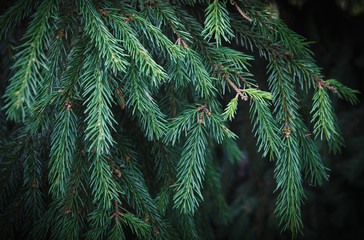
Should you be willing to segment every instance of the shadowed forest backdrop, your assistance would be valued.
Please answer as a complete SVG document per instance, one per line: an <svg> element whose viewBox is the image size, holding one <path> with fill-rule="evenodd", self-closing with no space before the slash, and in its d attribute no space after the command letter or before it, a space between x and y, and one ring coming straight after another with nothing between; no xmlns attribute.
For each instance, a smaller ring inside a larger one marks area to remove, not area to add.
<svg viewBox="0 0 364 240"><path fill-rule="evenodd" d="M325 155L325 163L331 170L329 182L319 190L315 192L314 198L307 204L305 212L307 220L315 234L315 239L356 238L364 234L362 227L364 208L364 133L363 122L364 118L363 95L359 96L360 102L357 107L352 107L341 101L336 102L336 109L347 146L341 155L333 156ZM335 78L363 93L364 75L364 13L364 1L305 1L301 9L286 4L282 4L283 11L281 16L286 19L294 30L311 40L316 42L312 47L319 65L324 68L324 74L329 78Z"/></svg>
<svg viewBox="0 0 364 240"><path fill-rule="evenodd" d="M329 180L319 187L305 186L307 198L303 207L304 236L298 235L297 239L354 239L358 236L364 236L364 230L362 226L364 210L364 130L362 126L364 117L363 95L358 96L360 103L354 106L337 98L332 98L346 145L341 154L334 155L330 153L325 145L320 146L324 165L330 169ZM335 78L350 88L356 89L363 93L364 63L364 1L358 0L329 0L325 1L307 0L277 0L270 5L290 28L310 41L314 42L311 46L314 56L326 79ZM291 234L287 232L280 233L279 221L274 213L275 194L274 165L267 159L262 159L261 154L256 151L256 140L251 132L251 128L247 105L239 104L239 110L235 120L231 123L230 127L239 137L238 143L243 155L238 167L227 164L223 168L222 188L232 211L233 219L226 225L212 222L214 229L212 234L214 239L291 239ZM266 63L257 55L252 63L254 67L252 71L254 78L263 82L266 77ZM7 73L8 66L0 66L0 95L4 94L7 85L5 77ZM8 57L10 48L1 47L0 60ZM25 24L19 26L15 31L19 36L23 35L27 26ZM4 0L1 4L1 13L14 3ZM253 55L258 53L248 53Z"/></svg>
<svg viewBox="0 0 364 240"><path fill-rule="evenodd" d="M329 181L319 188L309 188L308 200L303 209L305 227L304 236L298 237L304 239L353 239L364 235L363 223L364 205L364 130L363 126L364 116L363 98L364 82L364 1L347 1L286 0L279 0L272 3L272 8L277 10L280 16L288 25L291 29L313 42L311 46L315 56L318 66L322 67L324 76L329 79L333 78L354 89L358 89L362 93L357 97L361 100L357 106L353 106L343 101L334 101L335 108L344 137L346 146L341 154L335 155L329 154L326 148L322 146L324 164L330 169L329 176ZM235 225L228 232L225 228L220 232L222 236L226 236L226 232L236 240L238 235L244 239L273 239L272 235L276 235L275 239L282 239L282 236L272 224L275 220L271 213L273 206L271 191L274 190L273 173L272 167L267 168L266 161L262 160L259 153L252 155L255 142L248 129L240 128L247 125L250 119L242 114L246 111L240 111L239 118L241 122L235 122L235 128L240 130L239 136L247 136L240 138L240 143L246 154L241 163L234 180L234 186L245 190L239 191L239 202L235 202L237 209L243 205L241 212L237 213ZM263 62L257 64L254 75L265 79ZM233 192L238 192L233 187Z"/></svg>

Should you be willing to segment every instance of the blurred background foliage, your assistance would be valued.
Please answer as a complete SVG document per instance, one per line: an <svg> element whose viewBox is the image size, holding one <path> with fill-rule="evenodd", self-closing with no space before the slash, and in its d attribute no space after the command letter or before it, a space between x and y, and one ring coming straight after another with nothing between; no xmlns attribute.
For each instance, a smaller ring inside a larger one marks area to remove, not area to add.
<svg viewBox="0 0 364 240"><path fill-rule="evenodd" d="M364 207L364 128L362 124L364 119L363 94L359 94L360 103L356 106L352 106L334 96L332 98L344 137L346 146L340 154L334 155L329 153L326 145L320 146L324 164L329 168L329 181L317 188L313 187L310 183L305 183L307 200L303 210L304 234L297 239L357 239L364 235L363 221ZM363 93L364 73L364 0L277 0L268 2L272 11L286 22L291 29L313 42L311 48L315 54L315 58L319 66L323 68L323 73L326 79L334 78L346 85ZM226 166L223 182L225 191L232 208L233 219L227 227L216 227L217 239L291 239L290 233L281 233L277 227L278 221L274 214L274 195L273 163L269 163L269 159L262 159L260 154L255 152L255 141L251 133L250 123L248 115L248 107L241 104L236 121L232 124L232 129L240 136L239 145L244 154L237 168L231 165ZM254 64L254 74L259 83L265 80L265 64L256 54ZM303 113L309 115L309 110Z"/></svg>
<svg viewBox="0 0 364 240"><path fill-rule="evenodd" d="M355 106L333 97L336 111L346 144L341 154L333 155L328 152L327 145L320 146L324 163L330 170L329 182L317 188L305 183L307 200L303 210L304 234L297 239L356 239L364 234L363 222L364 208L364 128L363 124L364 116L364 99L361 93L359 105ZM315 58L327 79L334 78L346 85L363 93L364 69L364 0L277 0L268 2L272 10L287 23L289 27L312 42L311 48L315 54ZM232 219L225 225L221 225L217 215L212 235L217 239L242 239L246 240L265 239L291 239L292 235L288 232L281 233L278 220L274 214L275 184L273 176L274 163L261 158L261 154L256 152L256 141L251 132L251 125L248 114L249 108L248 104L239 104L238 118L231 124L231 128L239 137L239 146L243 154L239 162L235 165L228 161L222 161L222 172L223 190L231 208ZM7 84L5 81L12 55L11 42L6 42L7 46L0 46L0 96L4 93ZM266 80L266 63L253 51L256 60L252 61L255 79L263 85ZM11 1L0 1L2 10L11 5ZM21 26L17 30L21 36L27 26ZM0 123L0 131L6 131L6 123ZM233 149L225 150L233 154ZM303 113L309 115L309 110Z"/></svg>

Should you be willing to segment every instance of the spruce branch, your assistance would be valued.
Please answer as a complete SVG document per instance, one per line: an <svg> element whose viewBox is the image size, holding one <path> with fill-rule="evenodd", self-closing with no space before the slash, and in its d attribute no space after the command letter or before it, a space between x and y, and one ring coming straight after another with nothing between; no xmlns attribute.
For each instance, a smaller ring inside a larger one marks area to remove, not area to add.
<svg viewBox="0 0 364 240"><path fill-rule="evenodd" d="M17 140L23 140L23 138L19 138L14 141L4 140L3 138L1 142L2 144L0 148L2 161L0 164L1 169L0 172L1 179L0 192L0 199L1 197L0 206L4 210L9 202L10 196L14 195L18 189L17 187L21 181L19 176L22 169L21 162L19 161L19 157L24 150L25 144L28 140L27 138L23 141L18 142ZM11 151L8 150L11 149Z"/></svg>
<svg viewBox="0 0 364 240"><path fill-rule="evenodd" d="M209 39L209 41L213 35L217 46L221 46L221 38L228 42L230 42L229 38L235 37L234 36L233 32L230 26L230 22L228 12L224 6L219 0L215 0L206 8L205 13L206 11L206 16L204 24L205 26L203 32L200 34L205 35L205 39Z"/></svg>
<svg viewBox="0 0 364 240"><path fill-rule="evenodd" d="M169 187L174 181L175 183L175 173L176 175L175 167L175 163L176 163L178 158L177 153L177 152L174 148L167 146L166 146L160 141L158 141L153 144L152 153L156 156L155 160L156 164L155 165L155 169L156 171L162 173L158 174L157 179L168 183ZM168 174L162 174L163 173L166 173L164 172L168 172Z"/></svg>
<svg viewBox="0 0 364 240"><path fill-rule="evenodd" d="M210 135L215 139L218 144L221 144L227 138L237 139L238 138L236 134L226 127L225 122L223 118L220 113L217 113L213 112L209 114L208 115L207 120L210 125L209 124Z"/></svg>
<svg viewBox="0 0 364 240"><path fill-rule="evenodd" d="M204 124L196 123L191 126L191 129L188 133L189 138L187 138L183 148L182 155L177 168L178 173L176 182L174 185L176 191L173 198L174 203L176 208L180 210L181 214L187 214L189 213L194 214L201 200L203 200L201 189L202 189L202 183L204 175L206 150L207 142L203 125Z"/></svg>
<svg viewBox="0 0 364 240"><path fill-rule="evenodd" d="M353 104L357 103L357 92L332 79L324 80L305 39L291 30L259 1L245 0L221 1L189 0L103 1L83 0L72 3L54 0L38 1L20 0L0 17L0 38L15 43L19 41L18 32L13 30L20 23L30 22L14 57L13 73L3 97L5 114L0 113L0 204L4 218L0 233L2 238L9 238L21 232L26 239L105 239L198 239L212 235L212 225L232 219L232 211L241 214L241 205L237 211L225 201L239 202L246 188L223 189L229 184L233 172L245 172L247 167L241 143L234 141L238 136L227 127L226 119L233 121L238 109L239 98L249 104L249 116L258 151L275 161L274 174L277 195L275 212L284 230L288 229L295 235L303 230L301 207L305 198L303 180L313 185L319 185L327 179L326 169L320 157L319 140L326 140L336 152L343 143L329 92ZM237 48L256 49L259 56L267 61L268 91L258 88L264 85L250 73L252 57ZM231 91L232 97L223 111L221 104ZM307 103L312 107L311 116L302 114ZM313 92L313 102L300 96ZM248 166L258 173L261 168L251 162ZM231 124L239 132L246 130L239 124ZM253 196L243 200L261 202ZM245 210L256 211L253 207L244 206ZM226 200L223 193L233 193ZM311 121L314 130L305 125ZM260 186L259 173L255 178ZM264 206L267 194L264 189ZM236 38L236 44L229 43Z"/></svg>
<svg viewBox="0 0 364 240"><path fill-rule="evenodd" d="M6 104L5 105L6 111L8 118L17 121L24 118L27 111L32 108L34 97L37 93L38 89L38 78L42 79L42 69L47 69L46 61L43 48L43 44L47 44L49 41L49 19L56 10L56 6L53 0L49 0L47 1L43 1L36 13L34 14L33 19L24 37L27 41L21 47L21 51L16 55L17 61L14 65L14 69L18 69L11 79L8 87L4 96Z"/></svg>
<svg viewBox="0 0 364 240"><path fill-rule="evenodd" d="M253 125L253 129L259 145L258 147L258 151L263 151L263 158L269 153L270 159L276 159L280 157L280 149L281 141L279 137L279 130L275 121L269 108L270 102L273 98L272 94L257 89L251 88L244 90L252 100L250 111L251 121Z"/></svg>
<svg viewBox="0 0 364 240"><path fill-rule="evenodd" d="M302 231L301 206L305 197L302 184L302 179L300 171L301 170L300 163L298 146L295 144L299 143L294 135L289 137L284 137L282 140L285 145L281 149L280 156L277 160L275 171L275 177L277 181L277 185L276 190L281 190L277 198L275 213L280 217L280 224L283 225L283 231L288 229L295 235Z"/></svg>
<svg viewBox="0 0 364 240"><path fill-rule="evenodd" d="M174 33L177 37L177 43L179 46L182 42L182 46L186 49L188 48L188 45L186 41L189 41L189 36L184 30L184 26L176 17L175 11L174 10L171 5L166 2L161 1L157 0L152 0L151 2L152 6L156 9L158 15L159 13L160 15L161 20L166 22L172 29Z"/></svg>
<svg viewBox="0 0 364 240"><path fill-rule="evenodd" d="M338 97L347 101L353 105L359 104L358 103L359 101L356 95L357 94L359 94L359 91L355 90L352 89L346 86L334 79L329 79L324 81L326 87L327 84L328 86L327 88L331 90L332 89L334 90L334 93L338 94Z"/></svg>
<svg viewBox="0 0 364 240"><path fill-rule="evenodd" d="M216 136L216 141L221 142L226 137L234 137L236 136L224 126L222 118L209 110L207 101L203 104L196 108L191 107L187 109L179 116L173 119L170 126L170 130L166 136L166 141L175 145L184 131L187 137L182 150L181 157L178 164L177 169L176 183L173 185L176 190L173 199L176 207L182 214L194 214L202 199L202 195L201 191L203 178L205 169L205 153L207 145L206 138L206 131L210 130L212 136Z"/></svg>
<svg viewBox="0 0 364 240"><path fill-rule="evenodd" d="M65 46L64 39L56 38L50 47L49 54L52 56L47 59L50 66L46 72L42 86L47 86L40 90L35 99L35 103L33 108L33 112L31 116L32 120L31 128L34 133L39 132L39 128L42 126L46 129L48 124L46 120L48 119L47 114L48 110L57 103L61 102L62 106L67 101L69 101L73 96L78 94L74 89L78 79L84 58L83 54L85 50L85 46L84 41L80 40L81 41L76 40L72 44L71 50L68 56L63 56L65 51ZM59 23L65 27L67 19L70 13L70 9L66 18ZM61 86L53 87L54 82L61 82ZM63 74L60 73L60 69L64 70Z"/></svg>
<svg viewBox="0 0 364 240"><path fill-rule="evenodd" d="M211 97L215 94L216 90L212 83L212 79L209 74L204 67L202 63L202 61L199 55L193 50L189 48L185 50L186 52L186 56L185 61L187 66L187 71L186 71L193 84L194 85L197 92L201 97L202 98L207 98Z"/></svg>
<svg viewBox="0 0 364 240"><path fill-rule="evenodd" d="M301 152L303 170L305 174L305 178L307 178L309 182L312 186L317 186L322 184L323 182L328 180L328 176L326 172L329 169L324 166L318 151L317 147L314 142L312 138L310 132L305 134L300 134L301 138L300 139L300 149L304 149Z"/></svg>
<svg viewBox="0 0 364 240"><path fill-rule="evenodd" d="M179 58L183 58L184 54L182 54L179 46L175 44L164 34L162 32L159 28L153 25L150 20L143 18L145 17L140 16L140 13L129 8L121 8L121 11L132 15L134 20L131 24L137 29L140 29L143 34L139 33L138 37L144 36L152 42L155 43L156 47L160 48L163 52L168 53L169 58L170 58L174 61Z"/></svg>
<svg viewBox="0 0 364 240"><path fill-rule="evenodd" d="M229 103L228 103L226 108L223 114L224 120L230 119L228 120L231 121L232 121L236 113L238 104L238 97L234 97L236 98L231 99Z"/></svg>
<svg viewBox="0 0 364 240"><path fill-rule="evenodd" d="M216 171L215 167L218 161L214 161L210 163L212 164L207 164L206 169L206 192L210 193L211 195L206 197L208 197L212 198L212 202L217 204L215 205L218 208L212 210L209 215L214 218L216 216L218 216L218 221L224 223L228 223L231 219L230 210L231 210L224 196L223 189L221 181L221 171ZM208 152L208 159L212 159L217 160L212 156L212 152Z"/></svg>
<svg viewBox="0 0 364 240"><path fill-rule="evenodd" d="M199 235L197 227L195 223L194 216L190 213L185 213L187 214L182 213L178 213L177 215L178 223L177 222L179 230L182 232L182 237L185 239L197 239L197 240L201 239L201 236Z"/></svg>
<svg viewBox="0 0 364 240"><path fill-rule="evenodd" d="M125 239L125 234L123 229L121 225L119 224L115 224L110 230L108 235L108 239L114 239L116 240L121 239Z"/></svg>
<svg viewBox="0 0 364 240"><path fill-rule="evenodd" d="M147 224L151 227L154 234L160 236L164 239L176 239L176 234L166 220L162 219L154 201L149 194L145 184L142 180L143 179L141 175L138 170L132 167L127 171L123 171L120 179L118 180L122 182L125 189L125 199L129 205L133 207L136 211L137 216L144 218L144 223L140 223L142 228Z"/></svg>
<svg viewBox="0 0 364 240"><path fill-rule="evenodd" d="M121 43L123 43L123 47L127 50L129 54L135 62L135 66L138 66L140 71L151 77L152 81L157 85L163 81L167 77L162 67L155 62L152 57L144 47L138 39L136 32L132 29L128 23L125 23L125 18L119 16L110 11L107 17L110 22L110 24L118 37L118 39L126 39Z"/></svg>
<svg viewBox="0 0 364 240"><path fill-rule="evenodd" d="M239 96L240 96L242 100L246 101L247 100L247 96L244 94L245 90L246 89L240 89L233 83L229 77L224 74L223 73L223 77L228 83L235 91L238 97Z"/></svg>
<svg viewBox="0 0 364 240"><path fill-rule="evenodd" d="M82 44L80 46L76 45L72 50L69 57L69 62L62 79L63 87L54 93L55 97L50 98L48 104L57 100L57 107L60 108L56 118L55 129L54 127L52 138L50 156L50 164L51 166L49 178L51 185L50 190L55 196L64 195L65 193L65 186L68 180L73 160L77 135L77 117L72 107L73 98L76 93L75 85L78 79L84 58L82 55L84 50ZM44 110L44 107L40 109L40 111ZM37 119L41 116L38 114ZM36 111L39 106L37 106Z"/></svg>
<svg viewBox="0 0 364 240"><path fill-rule="evenodd" d="M187 135L187 133L193 124L194 124L196 119L198 119L198 110L195 106L191 106L191 107L187 109L180 114L178 115L169 122L169 130L166 135L165 137L165 141L170 143L171 141L172 145L176 144L179 139L180 139L182 134Z"/></svg>
<svg viewBox="0 0 364 240"><path fill-rule="evenodd" d="M145 133L149 140L160 139L164 135L166 130L165 121L165 115L161 111L158 106L149 93L148 85L146 81L147 77L140 77L137 71L136 66L132 65L131 66L127 73L124 77L123 81L125 82L126 96L127 98L126 107L131 110L132 115L138 115L141 127Z"/></svg>
<svg viewBox="0 0 364 240"><path fill-rule="evenodd" d="M119 46L120 41L112 35L107 27L102 20L97 10L90 0L81 0L78 6L83 16L85 32L89 37L94 45L98 50L102 58L105 58L105 65L111 65L112 70L115 74L116 71L124 72L128 63L125 59L126 56L123 52L125 51Z"/></svg>
<svg viewBox="0 0 364 240"><path fill-rule="evenodd" d="M112 91L110 82L107 81L109 80L108 69L103 68L97 57L97 51L89 51L89 53L85 60L85 71L83 75L84 85L83 84L84 91L82 95L86 100L85 104L87 104L85 112L86 116L85 120L86 124L85 135L85 140L87 144L87 151L92 162L91 167L92 171L91 175L92 179L91 184L93 187L94 202L101 201L102 205L110 208L110 204L111 199L116 199L120 191L117 187L112 177L111 170L107 161L107 154L110 154L110 150L114 144L114 142L111 131L116 123L111 110L112 98Z"/></svg>
<svg viewBox="0 0 364 240"><path fill-rule="evenodd" d="M86 239L99 239L104 237L108 235L109 232L109 228L111 224L112 220L109 216L110 216L110 206L109 208L105 208L98 205L94 211L90 213L90 214L88 218L88 223L90 226L90 230L84 235L86 235ZM125 237L119 235L119 236L122 240ZM116 224L115 226L121 226ZM117 229L120 230L120 228Z"/></svg>
<svg viewBox="0 0 364 240"><path fill-rule="evenodd" d="M246 8L245 6L244 11L246 9L245 14L236 2L237 1L233 0L232 2L234 6L235 6L239 13L243 18L247 20L251 23L253 23L253 25L260 24L261 28L263 26L265 27L259 29L264 31L268 30L269 31L274 30L274 28L271 23L271 17L267 12L263 10L264 6L257 2L249 0L247 1L243 0L239 0L240 6L244 6L251 5L254 7Z"/></svg>
<svg viewBox="0 0 364 240"><path fill-rule="evenodd" d="M332 106L331 101L326 91L323 87L319 85L319 86L315 93L313 97L313 104L311 112L313 114L312 119L313 124L314 122L314 128L313 133L316 137L321 139L325 138L330 145L334 153L339 152L340 148L343 144L343 139L341 135L341 132L338 126L336 118L334 114L334 110Z"/></svg>
<svg viewBox="0 0 364 240"><path fill-rule="evenodd" d="M54 193L54 196L57 197L60 195L65 195L65 187L70 176L70 166L72 166L73 154L75 150L76 128L76 122L77 124L75 113L68 106L64 106L58 115L55 125L51 142L52 146L50 154L50 163L51 167L49 176L49 180L51 184L50 192Z"/></svg>
<svg viewBox="0 0 364 240"><path fill-rule="evenodd" d="M293 82L289 72L282 62L275 59L267 66L271 73L268 79L269 86L274 97L273 100L275 107L274 111L277 116L277 123L281 126L281 130L284 135L277 160L275 171L275 177L277 182L277 186L276 190L281 190L277 198L276 207L275 211L280 218L284 229L290 229L294 236L302 230L302 224L300 207L305 196L303 190L302 181L302 177L300 172L301 166L299 159L300 152L299 148L298 133L297 129L299 128L296 118L299 118L298 107Z"/></svg>
<svg viewBox="0 0 364 240"><path fill-rule="evenodd" d="M37 144L34 140L30 138L25 145L23 154L24 174L24 186L26 186L26 190L24 194L24 208L31 209L29 212L25 213L24 218L27 218L34 223L39 219L40 219L45 210L45 205L43 192L41 190L43 186L41 181L43 174L42 167L43 169L43 163L41 160L39 151L34 151L33 147Z"/></svg>
<svg viewBox="0 0 364 240"><path fill-rule="evenodd" d="M148 236L149 234L149 230L151 227L147 218L146 219L142 219L138 218L134 215L130 213L124 213L122 217L121 216L121 221L131 229L133 233L134 233L140 238L144 238Z"/></svg>
<svg viewBox="0 0 364 240"><path fill-rule="evenodd" d="M94 61L90 61L83 76L85 83L83 97L87 98L86 102L87 106L85 113L87 116L85 120L87 124L85 139L91 143L87 150L90 152L96 152L97 155L104 154L108 154L113 144L113 140L111 134L111 130L116 122L113 117L111 109L112 97L112 91L110 87L110 83L107 82L108 75L107 71L103 70L96 61L96 69L92 69L95 65L93 65ZM95 53L90 53L91 55Z"/></svg>

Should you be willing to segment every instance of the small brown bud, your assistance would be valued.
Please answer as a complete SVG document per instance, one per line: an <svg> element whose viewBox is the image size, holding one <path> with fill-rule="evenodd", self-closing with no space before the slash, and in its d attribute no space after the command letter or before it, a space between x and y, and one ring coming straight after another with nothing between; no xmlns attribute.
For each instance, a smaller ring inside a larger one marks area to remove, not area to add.
<svg viewBox="0 0 364 240"><path fill-rule="evenodd" d="M200 116L199 114L198 123L200 124L204 124L203 116L203 112Z"/></svg>
<svg viewBox="0 0 364 240"><path fill-rule="evenodd" d="M117 169L113 170L115 171L117 177L120 178L121 176L121 172Z"/></svg>

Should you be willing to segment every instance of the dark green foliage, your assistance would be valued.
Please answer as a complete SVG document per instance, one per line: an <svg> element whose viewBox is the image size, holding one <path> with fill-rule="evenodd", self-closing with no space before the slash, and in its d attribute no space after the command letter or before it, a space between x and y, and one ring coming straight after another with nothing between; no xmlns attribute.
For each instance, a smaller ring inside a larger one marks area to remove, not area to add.
<svg viewBox="0 0 364 240"><path fill-rule="evenodd" d="M0 39L12 39L16 45L12 72L1 104L3 111L1 121L3 126L1 130L1 158L0 201L2 218L10 219L11 227L2 223L2 238L22 237L26 239L191 239L211 238L211 223L218 219L226 225L234 214L227 202L221 184L221 173L228 166L234 166L240 161L242 154L235 141L239 137L227 128L226 120L233 121L240 103L249 106L252 134L256 138L257 150L275 164L274 174L277 194L275 212L284 230L290 230L294 236L302 230L301 210L305 197L303 180L319 186L327 177L315 141L325 140L334 152L340 151L343 141L328 91L332 91L341 98L355 104L357 92L332 79L324 81L306 41L273 15L266 6L257 1L248 0L234 1L163 1L157 0L135 1L52 0L40 1L21 1L0 16ZM267 89L262 89L249 71L252 57L240 51L258 50L259 56L267 61ZM12 33L17 24L31 14L28 29L21 39L14 39ZM312 93L312 100L305 103L312 106L312 116L302 116L299 96L302 92L308 96ZM221 103L231 101L225 106Z"/></svg>

